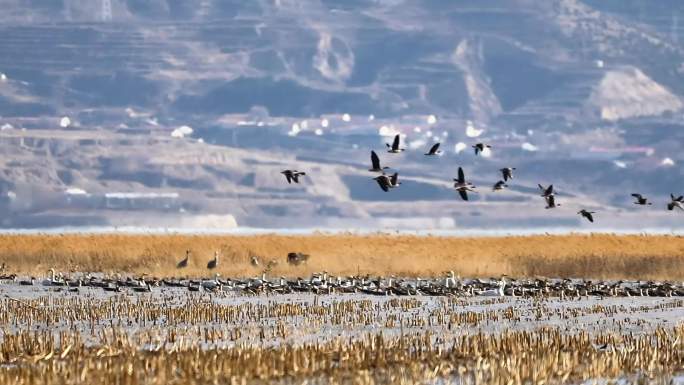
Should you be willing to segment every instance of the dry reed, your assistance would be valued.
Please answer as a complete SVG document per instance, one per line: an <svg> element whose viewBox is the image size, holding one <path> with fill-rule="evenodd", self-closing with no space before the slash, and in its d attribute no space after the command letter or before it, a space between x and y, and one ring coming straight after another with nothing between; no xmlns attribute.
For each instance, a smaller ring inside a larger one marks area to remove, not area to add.
<svg viewBox="0 0 684 385"><path fill-rule="evenodd" d="M147 235L0 235L0 263L6 263L8 273L41 274L50 267L63 271L83 271L113 273L150 274L157 276L206 276L211 274L206 268L207 261L212 258L214 250L221 250L221 259L216 271L225 276L255 276L269 264L269 276L304 276L317 271L327 271L334 274L373 274L415 276L440 275L447 270L453 270L462 276L497 276L504 273L513 276L533 276L537 275L563 277L657 279L684 280L684 238L677 236L626 236L605 234L587 235L498 237L494 238L462 238L456 237L379 235L317 235L295 236L271 235L235 236ZM287 264L287 252L301 252L312 255L309 260L298 266ZM192 252L188 267L181 270L175 268L177 262L184 257L186 248ZM261 266L252 266L250 256L258 256Z"/></svg>
<svg viewBox="0 0 684 385"><path fill-rule="evenodd" d="M504 305L481 311L458 311L466 302L459 298L440 299L435 308L416 298L389 299L379 302L355 299L318 304L265 301L261 303L219 304L200 296L158 298L115 296L106 298L49 296L28 300L24 303L0 299L0 383L21 385L112 384L192 384L241 383L245 384L286 383L355 384L435 382L470 384L541 384L580 383L588 380L630 378L667 381L672 374L684 369L684 326L640 327L639 312L683 307L680 299L645 307L587 304L570 307L561 315L544 301L533 302L531 310L543 318L564 317L566 326L545 326L523 330L486 333L481 329L490 323L517 322L524 318L518 305L506 306L504 299L483 300L477 306L496 304ZM601 321L620 313L633 315L620 320L613 319L612 326L600 325L591 332L580 329L567 330L567 326L581 322L587 314L596 314ZM348 333L303 339L317 334L323 324L343 327ZM385 324L380 332L366 326Z"/></svg>

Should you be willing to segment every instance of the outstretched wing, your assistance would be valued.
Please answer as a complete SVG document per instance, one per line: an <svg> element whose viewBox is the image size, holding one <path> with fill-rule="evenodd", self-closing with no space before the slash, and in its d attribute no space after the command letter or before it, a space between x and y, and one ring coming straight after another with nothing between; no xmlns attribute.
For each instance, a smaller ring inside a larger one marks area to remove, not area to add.
<svg viewBox="0 0 684 385"><path fill-rule="evenodd" d="M460 183L465 183L465 179L464 172L462 168L463 167L459 167L458 172L458 180L456 180Z"/></svg>
<svg viewBox="0 0 684 385"><path fill-rule="evenodd" d="M538 184L539 189L543 192L545 190L543 186L540 184Z"/></svg>
<svg viewBox="0 0 684 385"><path fill-rule="evenodd" d="M291 184L292 179L293 179L291 174L290 173L286 173L284 174L287 180L288 184Z"/></svg>
<svg viewBox="0 0 684 385"><path fill-rule="evenodd" d="M587 219L591 222L593 223L594 222L592 214L588 212L586 215Z"/></svg>
<svg viewBox="0 0 684 385"><path fill-rule="evenodd" d="M398 181L398 173L395 172L391 177L391 184L394 186L396 186Z"/></svg>
<svg viewBox="0 0 684 385"><path fill-rule="evenodd" d="M379 178L375 180L377 181L377 182L383 191L387 192L388 190L387 178Z"/></svg>
<svg viewBox="0 0 684 385"><path fill-rule="evenodd" d="M676 200L680 202L682 202L684 200L684 196L678 196Z"/></svg>
<svg viewBox="0 0 684 385"><path fill-rule="evenodd" d="M438 142L431 147L429 151L429 154L433 155L436 154L436 153L440 146L440 143Z"/></svg>
<svg viewBox="0 0 684 385"><path fill-rule="evenodd" d="M292 178L292 179L295 183L299 183L298 177L299 179L299 174L295 174L297 173L293 174L291 178Z"/></svg>
<svg viewBox="0 0 684 385"><path fill-rule="evenodd" d="M546 189L545 194L548 195L549 195L553 193L553 186L552 184Z"/></svg>
<svg viewBox="0 0 684 385"><path fill-rule="evenodd" d="M397 134L394 139L392 146L393 151L394 150L398 150L399 148L400 140L400 136L401 135Z"/></svg>
<svg viewBox="0 0 684 385"><path fill-rule="evenodd" d="M668 203L667 208L667 209L671 211L673 210L675 205L673 204L675 203Z"/></svg>
<svg viewBox="0 0 684 385"><path fill-rule="evenodd" d="M378 155L373 151L371 151L371 157L372 169L377 170L381 169L380 168L380 161Z"/></svg>
<svg viewBox="0 0 684 385"><path fill-rule="evenodd" d="M464 201L468 201L468 197L467 192L465 189L462 189L458 190L459 194Z"/></svg>
<svg viewBox="0 0 684 385"><path fill-rule="evenodd" d="M642 195L638 193L634 193L630 195L638 199L642 199Z"/></svg>

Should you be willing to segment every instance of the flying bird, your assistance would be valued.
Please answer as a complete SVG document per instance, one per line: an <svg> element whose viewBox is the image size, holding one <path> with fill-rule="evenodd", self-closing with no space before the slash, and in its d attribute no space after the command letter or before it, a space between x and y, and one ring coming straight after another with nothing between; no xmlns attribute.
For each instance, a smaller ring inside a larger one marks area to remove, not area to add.
<svg viewBox="0 0 684 385"><path fill-rule="evenodd" d="M398 174L396 171L394 174L390 176L390 183L389 187L391 188L395 188L399 186L402 183L398 181Z"/></svg>
<svg viewBox="0 0 684 385"><path fill-rule="evenodd" d="M428 153L426 153L423 155L429 156L433 156L441 154L442 152L443 151L439 150L440 145L439 141L438 143L436 143L429 149Z"/></svg>
<svg viewBox="0 0 684 385"><path fill-rule="evenodd" d="M388 167L381 167L379 158L375 151L371 151L371 163L372 167L367 171L376 172L383 172L384 174L384 170L390 168Z"/></svg>
<svg viewBox="0 0 684 385"><path fill-rule="evenodd" d="M186 250L186 253L185 258L177 263L177 268L184 268L188 266L189 257L190 253L190 250Z"/></svg>
<svg viewBox="0 0 684 385"><path fill-rule="evenodd" d="M390 177L384 174L374 178L382 190L386 192L390 190L388 189L392 187L392 182Z"/></svg>
<svg viewBox="0 0 684 385"><path fill-rule="evenodd" d="M491 148L491 146L483 143L478 143L472 146L474 148L475 154L476 155L484 151L485 148Z"/></svg>
<svg viewBox="0 0 684 385"><path fill-rule="evenodd" d="M289 185L293 180L295 183L299 183L299 176L302 176L307 174L304 172L299 171L295 170L289 170L289 169L281 172L281 174L284 174Z"/></svg>
<svg viewBox="0 0 684 385"><path fill-rule="evenodd" d="M508 187L508 186L505 182L501 180L494 184L494 185L492 189L493 191L497 191L502 190Z"/></svg>
<svg viewBox="0 0 684 385"><path fill-rule="evenodd" d="M684 210L684 205L683 207L684 201L684 196L680 196L675 198L673 194L670 194L671 200L671 201L667 206L668 210L672 211L675 207L679 208L680 210Z"/></svg>
<svg viewBox="0 0 684 385"><path fill-rule="evenodd" d="M386 146L389 148L388 152L391 153L399 153L405 150L404 148L400 148L400 136L401 135L397 134L394 139L392 145L386 142Z"/></svg>
<svg viewBox="0 0 684 385"><path fill-rule="evenodd" d="M550 195L545 197L545 200L547 204L546 209L550 209L555 208L562 205L556 203L555 201L555 197L554 195Z"/></svg>
<svg viewBox="0 0 684 385"><path fill-rule="evenodd" d="M508 167L500 169L501 172L503 177L503 179L506 183L509 179L513 179L513 170L517 170L516 169L515 167Z"/></svg>
<svg viewBox="0 0 684 385"><path fill-rule="evenodd" d="M541 196L545 198L549 197L554 195L553 186L554 185L550 185L546 188L544 188L541 184L537 184L540 189L542 193Z"/></svg>
<svg viewBox="0 0 684 385"><path fill-rule="evenodd" d="M454 187L459 193L459 194L464 201L468 201L467 191L476 192L473 188L476 187L471 183L466 181L462 167L459 167L458 172L458 178L454 178Z"/></svg>
<svg viewBox="0 0 684 385"><path fill-rule="evenodd" d="M581 209L583 210L578 211L578 214L587 219L588 221L593 223L594 221L593 216L594 215L591 215L596 213L592 211L588 211L585 209Z"/></svg>
<svg viewBox="0 0 684 385"><path fill-rule="evenodd" d="M640 205L652 205L652 203L650 202L648 202L647 198L638 193L637 193L630 194L637 200L633 203L635 204Z"/></svg>

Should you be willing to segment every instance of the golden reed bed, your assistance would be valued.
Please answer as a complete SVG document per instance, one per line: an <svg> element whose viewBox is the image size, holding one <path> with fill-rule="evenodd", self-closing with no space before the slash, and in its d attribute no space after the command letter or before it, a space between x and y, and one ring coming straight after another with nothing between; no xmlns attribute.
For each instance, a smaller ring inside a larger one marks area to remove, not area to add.
<svg viewBox="0 0 684 385"><path fill-rule="evenodd" d="M384 235L318 235L291 236L277 235L228 236L218 235L108 235L0 235L0 263L6 263L6 272L25 274L42 274L51 267L63 272L71 271L139 274L146 273L156 276L208 276L212 274L205 267L216 249L222 251L217 271L223 276L253 276L261 273L269 260L277 261L269 272L270 276L304 276L317 271L327 271L333 274L361 274L421 276L440 275L450 269L462 276L531 276L684 280L684 237L595 234L591 235L533 236L467 238L428 236ZM299 266L287 265L286 254L292 251L310 254L310 260ZM186 248L193 252L188 267L181 270L175 268L176 263L184 257ZM255 267L250 264L250 255L257 255L261 265Z"/></svg>

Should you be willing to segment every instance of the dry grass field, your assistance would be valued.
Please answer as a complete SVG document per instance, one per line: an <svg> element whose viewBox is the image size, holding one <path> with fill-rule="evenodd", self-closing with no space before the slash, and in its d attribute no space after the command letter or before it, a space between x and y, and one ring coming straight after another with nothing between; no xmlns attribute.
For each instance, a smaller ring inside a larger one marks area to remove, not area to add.
<svg viewBox="0 0 684 385"><path fill-rule="evenodd" d="M64 272L71 271L138 274L146 273L157 276L210 276L206 266L216 249L222 254L216 271L223 276L253 276L261 273L270 260L275 261L268 275L273 276L304 276L317 271L327 271L334 274L371 274L416 276L439 275L450 269L462 276L532 276L684 280L684 236L631 236L605 234L549 236L525 236L486 238L390 235L318 235L289 236L277 235L227 236L219 235L202 236L184 235L109 235L0 235L0 262L6 265L6 272L41 275L51 267ZM285 259L288 252L310 253L310 260L298 266L289 266ZM186 248L192 252L188 267L182 270L176 269L176 263L184 257ZM251 255L259 257L260 265L256 267L250 264Z"/></svg>

